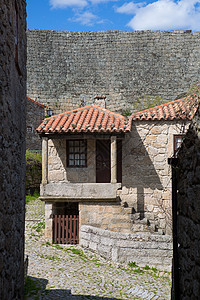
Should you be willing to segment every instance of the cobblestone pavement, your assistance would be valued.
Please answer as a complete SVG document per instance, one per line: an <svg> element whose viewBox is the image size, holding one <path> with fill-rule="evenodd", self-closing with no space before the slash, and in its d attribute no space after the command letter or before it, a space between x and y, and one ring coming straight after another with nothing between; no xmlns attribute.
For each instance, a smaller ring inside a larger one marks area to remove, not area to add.
<svg viewBox="0 0 200 300"><path fill-rule="evenodd" d="M171 282L169 273L146 268L140 268L134 265L131 267L124 264L118 264L108 261L93 253L78 246L62 245L51 245L46 243L43 235L44 219L44 204L39 200L35 200L26 205L25 253L29 258L27 285L29 292L26 291L26 299L73 299L77 300L86 299L91 299L95 300L102 299L146 299L170 299L170 289Z"/></svg>

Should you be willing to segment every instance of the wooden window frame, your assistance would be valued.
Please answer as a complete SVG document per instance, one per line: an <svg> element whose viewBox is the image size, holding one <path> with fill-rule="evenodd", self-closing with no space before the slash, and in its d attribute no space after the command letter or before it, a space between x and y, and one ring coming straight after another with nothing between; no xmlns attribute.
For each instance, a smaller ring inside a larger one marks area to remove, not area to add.
<svg viewBox="0 0 200 300"><path fill-rule="evenodd" d="M67 167L70 168L86 168L87 166L87 140L83 139L71 139L73 140L68 140L66 141L67 157ZM75 148L75 147L80 149L77 151L70 151L70 147ZM81 151L81 147L80 143L84 143L84 151ZM84 159L80 157L83 153L85 156L85 158ZM70 158L70 155L73 155L74 157L74 158ZM70 160L73 161L73 164L70 164ZM78 142L80 144L76 145L74 144ZM73 143L73 146L70 146L70 143ZM78 164L74 163L77 161L80 163ZM84 164L81 164L81 161L84 161ZM77 154L78 158L75 158L75 154L76 156Z"/></svg>
<svg viewBox="0 0 200 300"><path fill-rule="evenodd" d="M179 146L177 149L176 145L177 143L176 139L178 138L181 138L182 140L181 144L183 141L183 139L185 135L183 134L176 134L175 136L174 134L173 146L173 150L175 158L176 157L178 152L180 148Z"/></svg>

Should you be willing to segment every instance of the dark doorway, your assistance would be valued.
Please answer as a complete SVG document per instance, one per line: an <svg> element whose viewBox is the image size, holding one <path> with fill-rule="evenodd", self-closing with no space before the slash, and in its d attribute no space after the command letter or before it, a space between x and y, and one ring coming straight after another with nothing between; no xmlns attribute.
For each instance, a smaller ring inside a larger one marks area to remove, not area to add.
<svg viewBox="0 0 200 300"><path fill-rule="evenodd" d="M96 182L99 183L110 183L111 179L111 168L110 155L111 141L109 140L97 140L96 143ZM117 140L117 182L122 182L122 142L121 140Z"/></svg>
<svg viewBox="0 0 200 300"><path fill-rule="evenodd" d="M53 226L53 242L59 244L78 244L79 242L79 216L78 203L71 202L67 202L59 203L59 202L54 205Z"/></svg>
<svg viewBox="0 0 200 300"><path fill-rule="evenodd" d="M117 181L118 183L122 183L122 140L117 140Z"/></svg>

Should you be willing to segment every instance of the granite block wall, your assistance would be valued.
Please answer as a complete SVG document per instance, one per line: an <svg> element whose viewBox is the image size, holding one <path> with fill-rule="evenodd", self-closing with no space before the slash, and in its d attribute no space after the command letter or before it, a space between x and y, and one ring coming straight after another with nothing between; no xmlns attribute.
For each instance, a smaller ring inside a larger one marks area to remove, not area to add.
<svg viewBox="0 0 200 300"><path fill-rule="evenodd" d="M167 159L173 155L173 143L174 135L186 133L189 123L188 121L141 121L133 122L131 134L126 136L122 146L122 190L118 192L124 206L133 207L133 223L132 230L136 232L144 230L143 224L153 231L157 231L161 234L171 234L172 225L171 210L171 171L170 167L167 163Z"/></svg>
<svg viewBox="0 0 200 300"><path fill-rule="evenodd" d="M118 262L136 262L139 266L143 266L148 265L152 267L155 267L160 270L166 270L171 271L172 259L172 236L164 236L148 234L133 234L113 232L106 230L100 229L92 226L82 225L80 231L80 244L84 247L88 248L96 252L106 258L113 261Z"/></svg>
<svg viewBox="0 0 200 300"><path fill-rule="evenodd" d="M0 99L0 118L1 122L0 129L0 228L0 300L6 300L23 299L24 295L23 291L24 277L24 217L25 195L25 150L26 88L26 1L22 0L14 1L0 0Z"/></svg>
<svg viewBox="0 0 200 300"><path fill-rule="evenodd" d="M200 215L200 111L199 108L188 131L178 156L177 174L178 204L177 224L178 226L178 254L179 276L179 289L180 299L199 299L200 291Z"/></svg>
<svg viewBox="0 0 200 300"><path fill-rule="evenodd" d="M45 116L45 107L43 107L32 101L28 98L27 99L27 106L26 125L26 130L27 128L26 137L26 149L35 150L42 150L42 141L36 131L36 129L42 122Z"/></svg>
<svg viewBox="0 0 200 300"><path fill-rule="evenodd" d="M66 139L48 139L48 178L49 182L60 182L83 183L91 183L96 182L96 145L96 141L91 139L87 140L87 168L71 168L67 167L67 148L66 150L67 144Z"/></svg>
<svg viewBox="0 0 200 300"><path fill-rule="evenodd" d="M37 30L32 29L27 31L28 45L28 62L27 66L28 74L28 95L32 98L50 106L57 113L93 103L95 95L106 96L106 107L113 111L130 111L139 110L147 106L150 98L160 98L162 102L168 102L188 91L191 84L199 81L200 69L200 33L188 31L115 31L87 32L53 31ZM154 106L158 103L153 100L150 106Z"/></svg>
<svg viewBox="0 0 200 300"><path fill-rule="evenodd" d="M99 228L109 230L114 232L118 232L131 233L132 231L132 222L131 218L132 210L131 208L126 208L122 207L120 202L118 198L118 201L105 201L100 200L92 201L83 201L79 203L80 226L85 225L90 225Z"/></svg>

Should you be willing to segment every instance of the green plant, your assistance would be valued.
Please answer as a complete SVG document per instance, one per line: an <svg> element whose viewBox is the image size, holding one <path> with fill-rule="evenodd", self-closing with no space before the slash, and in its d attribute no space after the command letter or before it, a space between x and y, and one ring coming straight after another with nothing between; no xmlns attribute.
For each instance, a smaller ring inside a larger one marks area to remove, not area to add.
<svg viewBox="0 0 200 300"><path fill-rule="evenodd" d="M142 267L146 270L149 270L151 268L147 265L144 266L146 267Z"/></svg>
<svg viewBox="0 0 200 300"><path fill-rule="evenodd" d="M33 160L31 161L42 163L42 155L41 151L32 151L28 149L26 151L26 162L30 161Z"/></svg>
<svg viewBox="0 0 200 300"><path fill-rule="evenodd" d="M69 251L76 255L78 255L80 259L81 259L85 262L87 262L89 260L85 254L84 254L82 250L77 249L73 248L68 248L64 250L68 252L69 252Z"/></svg>
<svg viewBox="0 0 200 300"><path fill-rule="evenodd" d="M37 232L41 232L42 229L45 229L45 223L46 222L42 221L40 222L35 226L31 227L34 229L36 229Z"/></svg>
<svg viewBox="0 0 200 300"><path fill-rule="evenodd" d="M30 192L27 196L26 194L25 202L26 204L33 200L37 199L38 197L39 199L40 193L36 191L35 191L33 195L30 195Z"/></svg>
<svg viewBox="0 0 200 300"><path fill-rule="evenodd" d="M152 267L151 270L155 272L159 271L155 268L153 267Z"/></svg>
<svg viewBox="0 0 200 300"><path fill-rule="evenodd" d="M70 248L70 249L73 254L82 255L83 253L83 252L79 250L74 248Z"/></svg>
<svg viewBox="0 0 200 300"><path fill-rule="evenodd" d="M127 117L131 115L131 110L129 109L124 109L126 110L122 110L122 114L123 116L127 116Z"/></svg>
<svg viewBox="0 0 200 300"><path fill-rule="evenodd" d="M27 296L28 298L38 294L38 293L41 289L41 288L38 282L37 282L28 276L27 278L26 276L24 290L25 298L25 300Z"/></svg>
<svg viewBox="0 0 200 300"><path fill-rule="evenodd" d="M128 265L130 267L138 267L138 265L134 262L129 262Z"/></svg>
<svg viewBox="0 0 200 300"><path fill-rule="evenodd" d="M139 268L132 271L135 273L139 273L137 274L143 273L145 272L141 269Z"/></svg>
<svg viewBox="0 0 200 300"><path fill-rule="evenodd" d="M33 193L36 189L39 190L39 188L42 176L42 156L41 151L36 151L26 150L26 189L32 196L33 194Z"/></svg>
<svg viewBox="0 0 200 300"><path fill-rule="evenodd" d="M137 102L135 103L134 104L134 110L135 112L139 111L153 107L160 105L164 103L163 99L159 96L155 96L155 97L149 95L145 95L142 97L138 98Z"/></svg>
<svg viewBox="0 0 200 300"><path fill-rule="evenodd" d="M198 82L192 85L187 93L187 97L188 95L192 100L196 100L199 99L200 95L200 82Z"/></svg>
<svg viewBox="0 0 200 300"><path fill-rule="evenodd" d="M59 250L62 250L63 248L63 247L57 244L56 246L55 244L55 248Z"/></svg>

